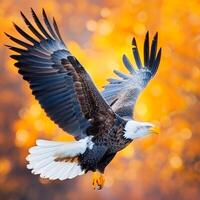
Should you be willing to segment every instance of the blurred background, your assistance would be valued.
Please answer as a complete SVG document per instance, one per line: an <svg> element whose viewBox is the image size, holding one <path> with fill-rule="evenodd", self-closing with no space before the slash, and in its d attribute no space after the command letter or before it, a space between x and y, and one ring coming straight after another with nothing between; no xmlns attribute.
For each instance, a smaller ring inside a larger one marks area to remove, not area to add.
<svg viewBox="0 0 200 200"><path fill-rule="evenodd" d="M0 200L35 200L39 199L50 200L76 200L80 199L87 200L93 199L100 200L107 199L118 200L122 199L149 200L172 199L195 200L199 199L200 193L200 52L200 5L199 0L184 1L180 0L169 1L165 0L128 0L124 1L108 0L51 0L45 1L33 0L29 1L23 0L0 0L0 117ZM72 140L73 138L62 131L52 122L48 119L36 100L32 96L27 83L21 79L13 65L14 61L9 58L10 52L3 44L11 44L2 32L6 32L19 37L12 25L12 21L27 30L19 12L21 10L30 18L30 7L33 7L41 19L41 9L45 8L50 18L54 16L58 23L62 35L69 48L89 72L100 90L106 83L106 79L113 75L113 69L118 69L125 72L121 59L124 52L133 61L131 50L131 40L134 35L137 39L138 44L141 54L143 51L142 47L146 31L149 30L152 38L157 30L159 34L159 45L164 49L159 70L155 78L150 83L137 102L135 117L138 120L150 121L159 124L161 129L161 134L138 140L119 153L107 168L106 173L106 183L103 191L94 191L92 187L91 173L73 180L66 180L62 182L45 180L31 174L26 168L26 157L30 146L34 145L36 138L56 140Z"/></svg>

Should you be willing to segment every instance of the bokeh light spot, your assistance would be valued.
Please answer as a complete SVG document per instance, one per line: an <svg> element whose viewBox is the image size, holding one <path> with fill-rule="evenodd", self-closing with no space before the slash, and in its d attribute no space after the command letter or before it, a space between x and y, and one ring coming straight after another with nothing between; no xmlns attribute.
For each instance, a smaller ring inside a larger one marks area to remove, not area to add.
<svg viewBox="0 0 200 200"><path fill-rule="evenodd" d="M11 169L11 164L9 160L5 158L1 158L0 161L0 176L4 176L8 174Z"/></svg>
<svg viewBox="0 0 200 200"><path fill-rule="evenodd" d="M191 138L192 137L192 133L190 129L186 128L185 128L183 129L182 129L180 133L181 133L181 137L184 139L186 139L186 140Z"/></svg>
<svg viewBox="0 0 200 200"><path fill-rule="evenodd" d="M101 20L99 24L99 33L102 35L108 35L110 32L111 34L111 32L113 28L112 24L111 23L107 21Z"/></svg>
<svg viewBox="0 0 200 200"><path fill-rule="evenodd" d="M110 9L105 7L106 8L102 8L100 12L100 14L102 17L106 17L110 16L111 12Z"/></svg>
<svg viewBox="0 0 200 200"><path fill-rule="evenodd" d="M87 20L86 27L89 31L94 32L96 30L97 26L97 22L94 20L89 20L88 22Z"/></svg>
<svg viewBox="0 0 200 200"><path fill-rule="evenodd" d="M24 146L29 139L29 134L27 130L23 129L19 129L16 133L16 137L15 142L16 146L20 147Z"/></svg>
<svg viewBox="0 0 200 200"><path fill-rule="evenodd" d="M172 168L176 169L180 169L181 168L183 163L181 158L178 156L172 156L169 161Z"/></svg>

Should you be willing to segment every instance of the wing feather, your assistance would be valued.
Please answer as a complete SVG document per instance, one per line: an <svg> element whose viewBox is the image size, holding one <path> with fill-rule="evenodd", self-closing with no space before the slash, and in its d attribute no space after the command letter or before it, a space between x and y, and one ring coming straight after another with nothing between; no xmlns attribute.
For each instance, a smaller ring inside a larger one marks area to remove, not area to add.
<svg viewBox="0 0 200 200"><path fill-rule="evenodd" d="M14 42L25 48L25 49L7 45L9 49L17 53L16 55L11 55L12 58L18 61L14 64L19 70L18 72L23 76L24 80L28 81L33 94L47 114L56 124L64 130L72 134L77 140L88 135L92 135L101 133L104 134L112 127L115 119L115 113L114 113L98 91L91 79L83 67L73 55L69 51L66 47L62 39L54 18L52 27L44 10L43 11L43 17L46 28L43 26L33 9L31 9L34 20L41 33L31 24L22 12L20 12L26 24L36 38L30 36L15 23L14 26L18 33L24 37L28 41L32 43L32 45L18 39L6 33L7 36ZM102 121L106 123L106 128L102 122ZM90 130L95 130L95 132L91 132Z"/></svg>
<svg viewBox="0 0 200 200"><path fill-rule="evenodd" d="M58 38L53 29L50 23L46 14L45 10L43 8L42 12L43 12L44 21L49 31L53 37L57 40L58 40Z"/></svg>
<svg viewBox="0 0 200 200"><path fill-rule="evenodd" d="M137 39L133 38L132 43L133 46L132 49L136 64L137 64L138 69L141 69L142 67L142 65L138 50L136 40Z"/></svg>
<svg viewBox="0 0 200 200"><path fill-rule="evenodd" d="M25 32L17 25L14 23L13 24L15 28L18 32L19 33L25 38L34 44L38 42L34 39L34 38L30 36Z"/></svg>
<svg viewBox="0 0 200 200"><path fill-rule="evenodd" d="M154 61L156 57L157 47L158 33L156 33L153 39L151 47L151 52L150 56L149 65L152 66Z"/></svg>
<svg viewBox="0 0 200 200"><path fill-rule="evenodd" d="M52 39L52 37L50 36L42 25L36 14L32 8L31 9L32 15L35 22L40 30L48 39Z"/></svg>
<svg viewBox="0 0 200 200"><path fill-rule="evenodd" d="M26 17L22 12L20 12L22 17L24 20L24 21L32 33L35 34L35 35L38 39L43 40L45 39L35 28L29 21Z"/></svg>
<svg viewBox="0 0 200 200"><path fill-rule="evenodd" d="M144 66L149 66L149 32L147 32L146 35L144 43L144 49L143 47L144 55Z"/></svg>
<svg viewBox="0 0 200 200"><path fill-rule="evenodd" d="M149 51L149 32L147 32L144 43L144 67L142 65L138 50L137 45L135 38L134 37L132 42L133 48L133 53L136 65L137 65L137 69L134 69L125 55L123 57L123 63L130 73L129 75L124 74L118 71L114 70L114 73L120 78L118 79L110 78L109 80L108 78L109 84L104 87L102 94L106 100L115 112L122 117L127 118L131 118L134 111L135 101L136 103L137 98L141 92L152 78L153 78L157 71L160 62L161 56L161 47L157 54L157 49L158 33L156 33L153 39L150 52Z"/></svg>
<svg viewBox="0 0 200 200"><path fill-rule="evenodd" d="M134 75L135 71L132 65L126 55L123 55L123 58L122 58L124 65L132 75L133 73Z"/></svg>

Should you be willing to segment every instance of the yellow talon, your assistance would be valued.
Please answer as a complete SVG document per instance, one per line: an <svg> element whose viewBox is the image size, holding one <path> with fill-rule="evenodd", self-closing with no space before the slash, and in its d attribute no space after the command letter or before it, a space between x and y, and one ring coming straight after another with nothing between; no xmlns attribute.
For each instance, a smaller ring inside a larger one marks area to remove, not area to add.
<svg viewBox="0 0 200 200"><path fill-rule="evenodd" d="M105 180L105 179L102 173L98 172L94 172L93 175L93 184L92 182L94 189L101 190L103 187Z"/></svg>

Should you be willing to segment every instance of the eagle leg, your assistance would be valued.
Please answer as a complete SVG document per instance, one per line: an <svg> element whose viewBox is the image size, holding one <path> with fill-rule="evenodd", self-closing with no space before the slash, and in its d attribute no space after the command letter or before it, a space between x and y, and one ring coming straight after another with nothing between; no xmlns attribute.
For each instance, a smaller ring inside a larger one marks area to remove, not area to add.
<svg viewBox="0 0 200 200"><path fill-rule="evenodd" d="M100 172L97 172L97 171L93 173L93 182L92 182L94 189L101 190L103 188L105 181L104 175Z"/></svg>

